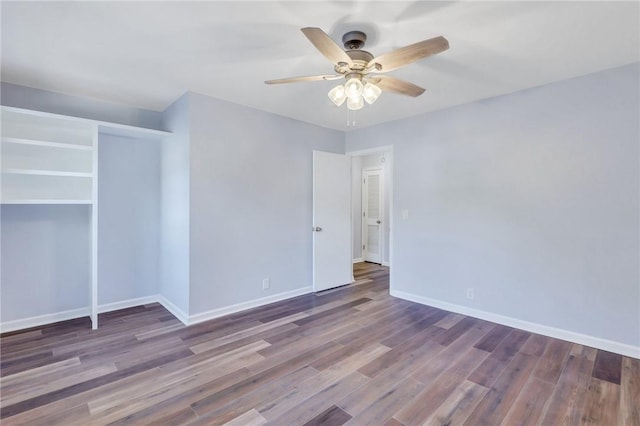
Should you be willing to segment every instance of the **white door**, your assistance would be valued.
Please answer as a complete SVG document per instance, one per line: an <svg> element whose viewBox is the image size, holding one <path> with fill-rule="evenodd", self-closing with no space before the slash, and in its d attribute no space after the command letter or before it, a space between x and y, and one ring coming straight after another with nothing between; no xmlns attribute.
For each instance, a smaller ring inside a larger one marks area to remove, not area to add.
<svg viewBox="0 0 640 426"><path fill-rule="evenodd" d="M363 172L363 231L363 257L366 262L382 263L383 231L382 223L383 219L383 173L382 169L365 169Z"/></svg>
<svg viewBox="0 0 640 426"><path fill-rule="evenodd" d="M313 151L313 290L316 292L347 284L352 282L351 211L351 195L350 158L344 155L317 151Z"/></svg>

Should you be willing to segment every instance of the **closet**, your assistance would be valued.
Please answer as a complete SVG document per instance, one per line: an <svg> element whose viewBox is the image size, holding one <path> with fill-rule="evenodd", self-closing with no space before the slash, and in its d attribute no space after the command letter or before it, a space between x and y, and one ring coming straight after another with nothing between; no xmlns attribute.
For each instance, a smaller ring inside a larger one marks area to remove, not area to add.
<svg viewBox="0 0 640 426"><path fill-rule="evenodd" d="M53 205L82 206L87 207L89 244L87 244L90 272L85 289L88 295L85 307L95 330L98 326L98 294L100 287L97 270L99 229L98 190L99 169L98 146L106 134L129 138L133 144L136 139L151 139L160 142L171 133L157 130L3 106L1 110L1 168L0 199L4 210L10 205L22 205L22 215L30 209L41 209L39 219L49 211L42 206ZM11 292L20 291L20 282L3 282L3 290L9 287ZM75 214L86 214L81 209L68 212ZM29 267L28 259L21 259L25 268ZM13 247L1 247L4 252L11 251ZM55 213L65 214L63 209ZM65 239L63 234L57 238Z"/></svg>

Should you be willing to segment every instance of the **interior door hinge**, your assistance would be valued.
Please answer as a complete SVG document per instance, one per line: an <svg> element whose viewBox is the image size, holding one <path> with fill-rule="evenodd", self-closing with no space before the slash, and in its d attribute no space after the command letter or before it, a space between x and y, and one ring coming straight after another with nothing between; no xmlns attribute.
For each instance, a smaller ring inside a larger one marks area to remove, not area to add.
<svg viewBox="0 0 640 426"><path fill-rule="evenodd" d="M365 250L365 245L364 246L363 244L362 249Z"/></svg>
<svg viewBox="0 0 640 426"><path fill-rule="evenodd" d="M367 215L365 214L367 213L363 212L363 217Z"/></svg>
<svg viewBox="0 0 640 426"><path fill-rule="evenodd" d="M366 184L366 179L363 179L363 184Z"/></svg>

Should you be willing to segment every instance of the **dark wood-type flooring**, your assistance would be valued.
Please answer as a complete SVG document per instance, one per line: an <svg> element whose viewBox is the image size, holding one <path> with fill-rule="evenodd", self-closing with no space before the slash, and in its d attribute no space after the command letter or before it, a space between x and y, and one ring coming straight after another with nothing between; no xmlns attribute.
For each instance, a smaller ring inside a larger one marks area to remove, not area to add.
<svg viewBox="0 0 640 426"><path fill-rule="evenodd" d="M356 284L322 293L306 295L185 328L158 303L100 315L100 330L91 331L88 319L75 320L3 335L1 339L1 425L28 424L94 425L103 424L285 425L501 425L640 425L640 360L622 356L397 299L388 296L388 269L370 263L356 265Z"/></svg>

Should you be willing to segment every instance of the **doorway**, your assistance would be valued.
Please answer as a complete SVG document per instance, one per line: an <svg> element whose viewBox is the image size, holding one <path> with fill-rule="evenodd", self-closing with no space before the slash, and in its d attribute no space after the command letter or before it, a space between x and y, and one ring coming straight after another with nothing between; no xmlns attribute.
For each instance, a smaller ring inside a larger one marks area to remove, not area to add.
<svg viewBox="0 0 640 426"><path fill-rule="evenodd" d="M392 217L392 165L393 153L391 145L385 147L347 153L351 156L352 194L352 261L355 268L362 269L362 261L389 267L392 259L392 233L391 229Z"/></svg>
<svg viewBox="0 0 640 426"><path fill-rule="evenodd" d="M391 145L374 149L341 154L313 151L313 221L312 230L313 234L312 275L314 292L318 292L355 282L353 264L364 262L366 256L371 265L390 267L392 262L392 246L393 236L390 225L393 219L392 202L392 157L393 153ZM367 182L363 177L375 180L376 185L363 186ZM366 194L364 201L367 209L363 210L363 187ZM389 271L389 286L393 281L393 273ZM372 221L363 220L371 217Z"/></svg>

